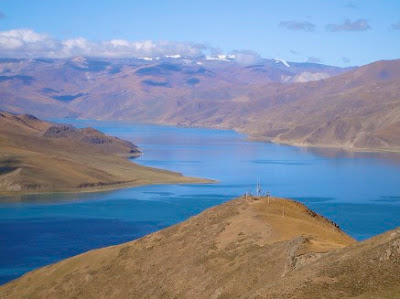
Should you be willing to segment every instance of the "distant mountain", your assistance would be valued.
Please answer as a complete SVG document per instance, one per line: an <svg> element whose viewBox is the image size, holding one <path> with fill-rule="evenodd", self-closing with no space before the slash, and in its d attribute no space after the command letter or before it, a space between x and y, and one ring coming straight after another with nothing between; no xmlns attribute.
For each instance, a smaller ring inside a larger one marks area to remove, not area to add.
<svg viewBox="0 0 400 299"><path fill-rule="evenodd" d="M282 60L262 60L253 65L244 65L237 62L233 56L225 56L189 58L173 56L154 58L147 57L132 59L97 59L81 57L64 60L28 60L4 59L0 61L0 108L20 113L28 111L42 116L80 117L102 119L123 119L158 123L235 129L250 134L255 139L300 145L344 147L348 149L358 149L400 151L400 90L400 60L378 62L358 68L345 69L310 63L295 63Z"/></svg>
<svg viewBox="0 0 400 299"><path fill-rule="evenodd" d="M400 298L400 287L398 280L400 273L400 229L358 243L344 233L333 223L298 203L286 199L272 198L269 204L267 198L247 198L243 197L210 209L184 222L128 243L91 251L28 273L16 280L0 287L0 298L311 298Z"/></svg>
<svg viewBox="0 0 400 299"><path fill-rule="evenodd" d="M137 156L141 153L134 144L104 134L92 128L77 129L72 126L46 122L31 115L18 115L7 112L0 111L0 193L21 192L58 191L73 190L82 191L157 183L188 182L205 182L203 180L184 177L178 173L140 166L127 160L127 157Z"/></svg>
<svg viewBox="0 0 400 299"><path fill-rule="evenodd" d="M302 145L342 146L351 149L378 149L400 151L400 60L394 61L380 61L329 79L320 81L281 87L274 97L278 103L266 109L251 113L252 120L244 125L241 129L265 140Z"/></svg>
<svg viewBox="0 0 400 299"><path fill-rule="evenodd" d="M229 99L246 91L249 85L313 80L332 76L345 71L345 69L314 64L291 63L290 67L276 60L262 60L256 65L245 66L225 57L207 57L191 58L172 56L158 58L114 59L98 59L79 57L64 60L34 59L30 60L0 59L0 109L20 113L28 112L41 116L80 116L102 118L150 118L158 112L146 110L147 116L143 116L142 108L146 106L160 109L162 105L161 101L171 101L170 105L182 106L188 101L201 99L210 100L220 100Z"/></svg>

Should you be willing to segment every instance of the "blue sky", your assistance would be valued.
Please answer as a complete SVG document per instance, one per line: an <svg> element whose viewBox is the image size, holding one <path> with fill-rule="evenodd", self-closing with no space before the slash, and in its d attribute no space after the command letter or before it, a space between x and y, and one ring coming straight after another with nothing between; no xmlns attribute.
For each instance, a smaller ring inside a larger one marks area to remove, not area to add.
<svg viewBox="0 0 400 299"><path fill-rule="evenodd" d="M17 31L0 35L0 51L11 57L15 49L16 57L25 51L30 51L31 55L38 55L36 51L40 45L39 37L34 37L35 45L28 45L32 40L32 34L45 35L46 46L40 49L41 56L46 56L47 47L52 47L50 57L62 46L54 46L57 42L82 38L91 43L92 51L83 53L96 53L93 48L99 49L99 43L111 40L169 42L168 47L171 54L174 43L178 44L178 53L184 44L196 43L196 48L212 48L214 52L227 53L234 50L249 50L254 51L267 58L281 58L293 61L312 61L335 65L362 65L376 60L400 58L400 1L396 0L375 1L370 0L354 1L330 0L276 1L245 0L231 1L222 0L184 1L138 1L116 0L111 1L73 0L42 0L38 1L26 0L0 0L0 32L23 29L31 31L22 35ZM87 46L76 42L73 51L68 53L79 54L79 47ZM20 44L14 39L24 37ZM156 43L151 49L159 47Z"/></svg>

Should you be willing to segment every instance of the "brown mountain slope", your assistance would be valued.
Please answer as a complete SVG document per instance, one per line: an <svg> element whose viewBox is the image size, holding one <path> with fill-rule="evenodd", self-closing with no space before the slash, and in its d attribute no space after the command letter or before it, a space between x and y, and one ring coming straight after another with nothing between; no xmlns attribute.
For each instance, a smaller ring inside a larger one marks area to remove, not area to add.
<svg viewBox="0 0 400 299"><path fill-rule="evenodd" d="M319 82L300 84L293 90L284 90L280 96L292 99L286 105L275 105L267 110L256 113L251 121L241 128L254 135L267 140L303 145L339 146L360 149L364 148L400 151L400 60L394 61L383 61L371 64L333 78Z"/></svg>
<svg viewBox="0 0 400 299"><path fill-rule="evenodd" d="M351 259L350 256L360 258L359 249L364 248L363 253L385 242L363 243L355 245L355 241L344 233L333 223L311 211L301 204L285 199L272 198L269 204L267 199L240 198L208 210L182 223L129 243L88 252L29 273L19 279L0 287L0 297L5 298L204 298L261 297L274 290L276 298L284 298L278 294L295 294L294 288L306 291L310 282L319 283L314 268L325 257L333 256ZM338 264L336 276L342 275L343 267ZM372 287L377 287L383 283L379 279L374 282ZM309 298L322 298L318 297L305 296Z"/></svg>
<svg viewBox="0 0 400 299"><path fill-rule="evenodd" d="M0 298L312 298L398 298L400 294L398 279L400 272L400 228L363 242L357 243L330 221L309 210L301 204L289 200L274 198L269 203L267 199L241 198L210 209L182 223L128 243L91 251L29 273L14 281L0 287Z"/></svg>
<svg viewBox="0 0 400 299"><path fill-rule="evenodd" d="M141 153L136 146L131 143L104 134L91 128L77 129L71 126L54 124L42 121L31 115L18 115L0 111L0 192L23 192L77 190L85 190L148 184L155 183L203 182L207 181L184 177L177 173L140 166L127 160L127 156L136 156Z"/></svg>
<svg viewBox="0 0 400 299"><path fill-rule="evenodd" d="M349 149L400 151L400 60L380 61L355 69L330 69L326 66L300 64L297 71L294 64L291 69L271 61L258 65L245 66L231 62L219 62L201 61L202 65L180 61L137 63L120 62L116 64L80 58L81 64L76 65L77 61L26 61L15 63L7 63L0 78L0 108L21 112L30 109L46 116L68 116L102 119L122 119L157 123L215 127L235 129L246 133L257 139L297 145L343 147ZM319 77L318 81L293 80L298 76L306 76L310 72Z"/></svg>
<svg viewBox="0 0 400 299"><path fill-rule="evenodd" d="M279 63L266 60L255 66L247 66L231 61L210 61L203 58L195 59L163 59L149 62L139 59L108 59L102 60L91 58L78 57L73 59L61 60L16 60L0 59L0 109L20 113L28 111L44 117L65 116L81 116L101 118L128 118L138 120L158 117L162 114L174 111L175 105L183 105L192 100L205 99L218 101L231 98L245 90L249 84L267 84L271 82L290 82L305 73L317 76L329 77L347 70L342 68L306 63L295 63L289 68Z"/></svg>
<svg viewBox="0 0 400 299"><path fill-rule="evenodd" d="M156 86L143 91L140 85L123 90L134 90L134 94L125 93L123 98L117 90L107 89L117 97L106 96L99 91L94 97L76 100L73 104L77 112L87 108L89 117L133 119L171 124L232 128L249 134L253 137L263 140L301 145L344 147L348 149L366 149L400 151L400 60L394 61L380 61L340 75L323 80L313 82L284 84L273 82L257 82L249 84L233 81L222 81L218 78L210 77L190 89L184 88L167 88L163 86ZM102 113L104 105L111 108L107 114ZM115 100L123 100L117 106Z"/></svg>
<svg viewBox="0 0 400 299"><path fill-rule="evenodd" d="M227 91L231 95L218 101L205 98L193 100L177 109L174 114L165 113L160 122L175 123L192 126L206 126L232 128L244 132L257 139L298 145L343 147L349 149L400 151L400 60L393 61L380 61L324 80L302 83L283 84L271 83L260 85L251 85L241 91L238 86Z"/></svg>
<svg viewBox="0 0 400 299"><path fill-rule="evenodd" d="M277 287L280 291L275 293L273 288L260 290L260 293L273 295L278 293L281 298L289 294L295 298L391 298L400 298L400 287L399 283L400 271L400 230L399 228L353 246L329 253L320 259L312 263L308 266L300 266L297 273L293 272L293 275L288 276L287 280L280 283ZM292 284L293 288L287 292L287 284Z"/></svg>

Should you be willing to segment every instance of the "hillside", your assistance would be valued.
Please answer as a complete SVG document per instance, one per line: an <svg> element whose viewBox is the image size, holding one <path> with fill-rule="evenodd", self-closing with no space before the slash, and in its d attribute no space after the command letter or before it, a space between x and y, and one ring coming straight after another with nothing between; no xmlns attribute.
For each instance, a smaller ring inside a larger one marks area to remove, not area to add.
<svg viewBox="0 0 400 299"><path fill-rule="evenodd" d="M257 112L251 116L253 120L243 126L243 130L263 140L301 145L314 145L344 147L350 149L374 149L400 152L400 60L395 61L380 61L323 81L302 84L282 89L279 96L290 99L289 103L275 105L264 111Z"/></svg>
<svg viewBox="0 0 400 299"><path fill-rule="evenodd" d="M98 60L79 57L68 60L5 60L0 63L0 108L19 113L29 110L44 116L68 116L101 119L119 119L188 126L199 126L234 129L249 134L253 139L305 146L319 146L340 147L352 150L367 150L400 151L400 60L380 61L358 68L344 69L316 64L288 62L289 67L279 61L265 60L255 65L244 65L227 59L217 60L173 58L148 61L138 59L122 60Z"/></svg>
<svg viewBox="0 0 400 299"><path fill-rule="evenodd" d="M335 224L313 212L300 203L272 197L269 204L266 198L240 198L210 209L182 223L128 243L92 251L31 272L16 280L0 287L0 297L5 298L196 298L230 298L235 297L260 298L393 298L400 295L398 280L400 270L397 264L400 260L400 230L395 230L363 242L357 243L338 228Z"/></svg>
<svg viewBox="0 0 400 299"><path fill-rule="evenodd" d="M204 180L185 177L177 173L145 167L130 162L127 158L139 155L140 151L134 144L104 134L92 128L77 129L71 126L45 122L31 115L19 115L0 111L0 192L26 192L75 190L80 191L158 183L207 182Z"/></svg>
<svg viewBox="0 0 400 299"><path fill-rule="evenodd" d="M0 287L0 297L5 298L205 298L230 298L235 297L258 298L373 298L393 298L400 295L400 287L397 280L400 270L396 263L400 262L400 230L392 231L363 242L357 243L333 223L308 209L302 204L285 199L273 198L268 202L267 198L249 198L237 199L207 210L182 223L128 243L91 251L29 273L14 281Z"/></svg>

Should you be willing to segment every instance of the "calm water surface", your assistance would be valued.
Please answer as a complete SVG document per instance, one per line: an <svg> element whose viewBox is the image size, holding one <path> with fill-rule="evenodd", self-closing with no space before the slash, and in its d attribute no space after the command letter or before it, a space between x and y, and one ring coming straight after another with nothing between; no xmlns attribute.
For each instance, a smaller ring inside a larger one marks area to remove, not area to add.
<svg viewBox="0 0 400 299"><path fill-rule="evenodd" d="M170 185L148 186L107 192L82 194L76 193L60 194L25 195L12 199L4 197L0 203L0 283L6 282L36 268L88 250L128 241L181 221L211 206L216 205L249 191L255 192L255 185L258 178L264 191L270 190L273 195L294 198L306 204L311 208L338 223L342 229L359 241L400 225L400 155L354 153L332 150L312 150L266 143L246 142L244 136L234 132L205 129L193 129L119 122L104 122L64 119L57 122L71 123L78 127L92 126L106 133L131 141L140 146L144 154L134 161L144 165L179 171L186 175L216 179L221 183L206 185Z"/></svg>

